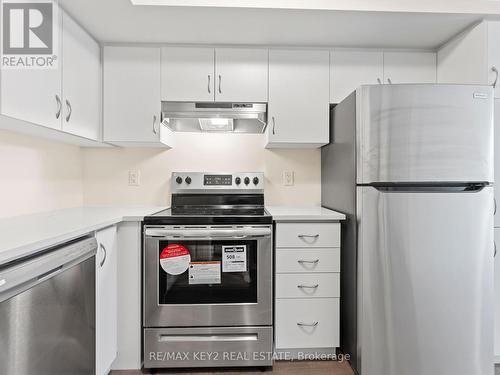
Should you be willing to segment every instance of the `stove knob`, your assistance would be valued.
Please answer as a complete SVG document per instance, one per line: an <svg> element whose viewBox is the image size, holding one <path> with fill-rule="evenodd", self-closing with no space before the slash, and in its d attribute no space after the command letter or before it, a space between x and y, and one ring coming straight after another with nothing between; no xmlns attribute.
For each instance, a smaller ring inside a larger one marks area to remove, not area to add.
<svg viewBox="0 0 500 375"><path fill-rule="evenodd" d="M192 181L192 180L188 175L185 179L185 182L189 185Z"/></svg>
<svg viewBox="0 0 500 375"><path fill-rule="evenodd" d="M259 178L258 177L254 177L253 180L254 185L258 185L259 181Z"/></svg>
<svg viewBox="0 0 500 375"><path fill-rule="evenodd" d="M248 185L250 182L250 178L249 177L245 177L244 180L245 185Z"/></svg>
<svg viewBox="0 0 500 375"><path fill-rule="evenodd" d="M241 182L241 178L240 177L236 177L235 180L236 185L239 185Z"/></svg>
<svg viewBox="0 0 500 375"><path fill-rule="evenodd" d="M176 179L177 184L181 184L183 181L182 177L178 176Z"/></svg>

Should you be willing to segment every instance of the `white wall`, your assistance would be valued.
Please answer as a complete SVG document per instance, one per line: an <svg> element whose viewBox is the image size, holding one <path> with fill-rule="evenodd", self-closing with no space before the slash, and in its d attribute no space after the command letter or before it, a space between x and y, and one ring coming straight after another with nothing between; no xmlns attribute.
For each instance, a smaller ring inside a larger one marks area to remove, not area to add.
<svg viewBox="0 0 500 375"><path fill-rule="evenodd" d="M264 150L265 135L201 134L185 134L177 133L175 146L172 150L150 149L83 149L84 179L84 204L89 205L130 204L152 204L169 205L171 171L264 171L266 178L266 204L286 204L307 205L320 204L320 150ZM281 179L283 170L291 170L295 172L295 186L283 186ZM128 170L139 170L141 174L140 178L141 186L128 186Z"/></svg>
<svg viewBox="0 0 500 375"><path fill-rule="evenodd" d="M320 204L320 150L264 150L265 135L247 135L177 134L177 143L172 150L136 148L92 149L82 149L78 147L0 130L0 217L5 217L86 205L141 204L169 205L171 171L263 171L266 176L266 204L276 204L315 205ZM141 186L128 186L128 170L139 170L141 174ZM295 186L282 186L282 174L284 170L295 171Z"/></svg>
<svg viewBox="0 0 500 375"><path fill-rule="evenodd" d="M79 147L30 137L5 131L0 131L0 217L5 217L79 206L83 204L83 162L82 153Z"/></svg>

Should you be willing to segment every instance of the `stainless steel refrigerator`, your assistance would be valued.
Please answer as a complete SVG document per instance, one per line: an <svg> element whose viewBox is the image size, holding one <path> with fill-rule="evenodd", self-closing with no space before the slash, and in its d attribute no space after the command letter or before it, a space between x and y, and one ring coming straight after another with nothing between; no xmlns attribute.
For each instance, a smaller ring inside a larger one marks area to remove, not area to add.
<svg viewBox="0 0 500 375"><path fill-rule="evenodd" d="M493 192L493 90L485 86L441 85L375 85L361 87L331 110L331 143L322 148L322 206L346 213L348 218L342 232L341 279L341 350L350 355L353 368L363 375L493 375L493 261L494 257L493 218L495 208Z"/></svg>

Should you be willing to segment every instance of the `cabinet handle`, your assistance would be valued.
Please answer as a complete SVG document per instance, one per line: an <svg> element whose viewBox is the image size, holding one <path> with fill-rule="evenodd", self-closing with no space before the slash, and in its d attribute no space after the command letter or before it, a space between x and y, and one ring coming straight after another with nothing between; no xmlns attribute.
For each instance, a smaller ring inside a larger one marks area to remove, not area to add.
<svg viewBox="0 0 500 375"><path fill-rule="evenodd" d="M222 93L221 84L221 75L218 76L219 80L219 88L218 90L220 94Z"/></svg>
<svg viewBox="0 0 500 375"><path fill-rule="evenodd" d="M495 78L493 84L492 83L493 88L497 88L496 87L498 80L499 76L499 72L497 68L494 65L491 69L495 74Z"/></svg>
<svg viewBox="0 0 500 375"><path fill-rule="evenodd" d="M317 326L319 322L316 321L316 322L311 323L297 322L297 326L303 327L301 326L315 327Z"/></svg>
<svg viewBox="0 0 500 375"><path fill-rule="evenodd" d="M210 89L211 84L210 86L211 81L211 77L212 76L208 75L208 87L207 85L208 89L208 93L211 93L211 87Z"/></svg>
<svg viewBox="0 0 500 375"><path fill-rule="evenodd" d="M315 264L319 263L319 259L315 259L317 260L298 260L298 263L301 264L306 263Z"/></svg>
<svg viewBox="0 0 500 375"><path fill-rule="evenodd" d="M496 215L497 211L497 202L495 197L494 199L494 216Z"/></svg>
<svg viewBox="0 0 500 375"><path fill-rule="evenodd" d="M304 234L299 234L298 237L301 238L318 238L319 236L319 234L310 235Z"/></svg>
<svg viewBox="0 0 500 375"><path fill-rule="evenodd" d="M102 268L106 260L107 256L107 252L105 246L101 243L100 242L100 247L103 251L104 256L103 257L102 261L100 263L100 267Z"/></svg>
<svg viewBox="0 0 500 375"><path fill-rule="evenodd" d="M496 243L494 240L494 256L495 258L497 254L497 250Z"/></svg>
<svg viewBox="0 0 500 375"><path fill-rule="evenodd" d="M300 289L308 288L306 289L316 289L320 286L318 285L320 284L308 285L301 284L296 286Z"/></svg>
<svg viewBox="0 0 500 375"><path fill-rule="evenodd" d="M152 130L155 135L157 135L156 125L157 117L156 115L153 115L153 117Z"/></svg>
<svg viewBox="0 0 500 375"><path fill-rule="evenodd" d="M387 78L388 83L391 84L392 84L392 82L390 78Z"/></svg>
<svg viewBox="0 0 500 375"><path fill-rule="evenodd" d="M67 121L65 122L69 122L70 119L72 114L72 107L70 102L66 98L66 104L68 112L68 113L65 120Z"/></svg>
<svg viewBox="0 0 500 375"><path fill-rule="evenodd" d="M378 84L382 84L382 82L380 78L377 78L377 82Z"/></svg>
<svg viewBox="0 0 500 375"><path fill-rule="evenodd" d="M277 134L275 132L275 118L276 117L272 116L273 127L272 128L272 133L273 135Z"/></svg>
<svg viewBox="0 0 500 375"><path fill-rule="evenodd" d="M56 119L60 119L59 118L61 114L62 107L62 103L60 98L56 93L55 97L57 106L55 117L56 115Z"/></svg>

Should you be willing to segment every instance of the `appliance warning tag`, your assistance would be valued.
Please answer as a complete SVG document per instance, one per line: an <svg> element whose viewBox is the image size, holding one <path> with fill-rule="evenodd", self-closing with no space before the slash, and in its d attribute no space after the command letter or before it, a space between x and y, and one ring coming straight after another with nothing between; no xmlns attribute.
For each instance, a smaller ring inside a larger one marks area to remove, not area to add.
<svg viewBox="0 0 500 375"><path fill-rule="evenodd" d="M247 272L247 245L238 245L236 246L222 246L222 272Z"/></svg>
<svg viewBox="0 0 500 375"><path fill-rule="evenodd" d="M181 245L177 244L170 244L161 251L160 258L160 264L163 270L167 273L173 275L179 275L183 273L188 269L191 259L188 249Z"/></svg>
<svg viewBox="0 0 500 375"><path fill-rule="evenodd" d="M189 284L221 284L221 261L208 261L206 262L191 262L189 266Z"/></svg>

